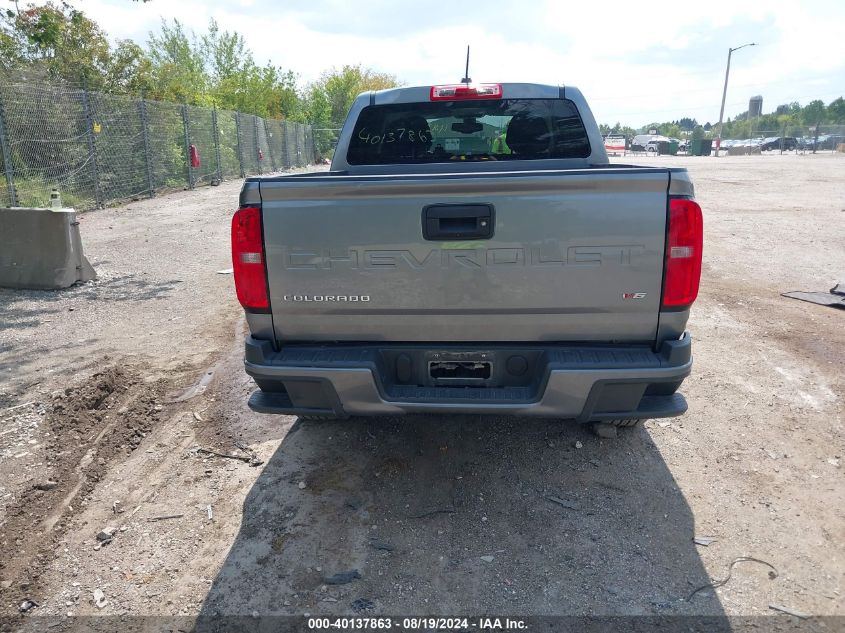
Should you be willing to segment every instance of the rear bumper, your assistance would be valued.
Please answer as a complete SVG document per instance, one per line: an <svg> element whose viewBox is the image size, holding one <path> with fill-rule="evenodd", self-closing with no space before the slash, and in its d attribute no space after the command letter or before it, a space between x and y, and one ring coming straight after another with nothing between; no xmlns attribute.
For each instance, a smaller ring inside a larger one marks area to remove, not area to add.
<svg viewBox="0 0 845 633"><path fill-rule="evenodd" d="M370 416L415 413L463 413L566 418L587 422L627 418L654 418L679 416L687 410L686 400L676 390L692 368L691 337L686 332L681 339L665 342L658 353L646 347L618 346L552 345L499 349L495 346L486 346L494 355L520 353L532 359L530 376L518 385L499 387L421 386L399 383L391 365L397 354L397 345L374 345L290 346L276 352L270 342L246 337L245 370L261 387L250 397L249 406L257 412L296 415ZM406 346L398 351L414 355L430 354L432 349ZM443 346L436 349L467 349Z"/></svg>

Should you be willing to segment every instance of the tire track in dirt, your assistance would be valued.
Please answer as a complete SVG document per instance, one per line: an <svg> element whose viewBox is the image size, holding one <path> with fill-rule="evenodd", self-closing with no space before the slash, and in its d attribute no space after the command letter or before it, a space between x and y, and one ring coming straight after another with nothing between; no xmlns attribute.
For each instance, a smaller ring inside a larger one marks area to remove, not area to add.
<svg viewBox="0 0 845 633"><path fill-rule="evenodd" d="M48 407L45 430L47 462L45 472L38 474L32 486L7 506L4 520L0 527L0 542L7 553L0 562L0 574L9 586L0 590L11 593L0 598L0 612L37 589L41 568L64 533L68 523L84 505L84 497L92 491L114 461L134 451L145 437L160 421L162 406L157 404L164 390L164 380L145 382L141 377L144 369L110 365L78 385L55 393Z"/></svg>

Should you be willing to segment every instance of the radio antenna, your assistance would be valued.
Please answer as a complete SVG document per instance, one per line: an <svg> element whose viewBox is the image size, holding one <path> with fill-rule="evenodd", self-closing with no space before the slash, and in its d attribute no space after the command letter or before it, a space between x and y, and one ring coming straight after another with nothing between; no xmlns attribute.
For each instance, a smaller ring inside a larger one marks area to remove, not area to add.
<svg viewBox="0 0 845 633"><path fill-rule="evenodd" d="M466 61L465 76L460 82L466 84L471 84L472 81L468 74L470 48L468 44L467 49Z"/></svg>

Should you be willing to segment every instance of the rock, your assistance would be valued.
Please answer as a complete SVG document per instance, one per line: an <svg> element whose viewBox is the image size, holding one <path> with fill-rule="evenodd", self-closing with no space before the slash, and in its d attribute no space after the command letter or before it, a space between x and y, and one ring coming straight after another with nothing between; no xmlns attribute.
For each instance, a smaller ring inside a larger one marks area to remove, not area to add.
<svg viewBox="0 0 845 633"><path fill-rule="evenodd" d="M304 481L300 481L298 485L298 487L301 491L302 490L306 488L306 484Z"/></svg>
<svg viewBox="0 0 845 633"><path fill-rule="evenodd" d="M26 599L19 605L19 611L22 613L26 613L33 609L38 607L40 605L34 601L30 599Z"/></svg>
<svg viewBox="0 0 845 633"><path fill-rule="evenodd" d="M337 573L324 579L324 582L329 585L338 585L347 584L357 579L361 578L360 572L356 569Z"/></svg>
<svg viewBox="0 0 845 633"><path fill-rule="evenodd" d="M46 481L35 484L34 488L38 490L44 491L48 491L54 489L59 485L58 482L51 480L46 480Z"/></svg>
<svg viewBox="0 0 845 633"><path fill-rule="evenodd" d="M574 445L575 448L577 449L581 449L583 446L582 442L578 441L576 441Z"/></svg>
<svg viewBox="0 0 845 633"><path fill-rule="evenodd" d="M103 543L106 543L111 541L117 528L113 527L107 527L102 530L96 535L97 540Z"/></svg>
<svg viewBox="0 0 845 633"><path fill-rule="evenodd" d="M108 604L104 593L100 588L96 588L93 593L93 598L94 604L97 608L102 609Z"/></svg>
<svg viewBox="0 0 845 633"><path fill-rule="evenodd" d="M493 562L494 558L494 556L490 555L484 555L486 556L481 556L480 559L485 562L489 563Z"/></svg>

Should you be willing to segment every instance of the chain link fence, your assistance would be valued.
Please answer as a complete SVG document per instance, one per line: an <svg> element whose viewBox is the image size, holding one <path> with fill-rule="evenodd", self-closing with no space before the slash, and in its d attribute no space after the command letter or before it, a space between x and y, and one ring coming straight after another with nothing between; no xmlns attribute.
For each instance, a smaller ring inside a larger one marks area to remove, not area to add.
<svg viewBox="0 0 845 633"><path fill-rule="evenodd" d="M162 190L194 187L257 174L265 174L315 163L317 155L313 132L309 125L279 120L267 120L249 114L93 92L78 87L45 81L40 77L0 77L0 205L47 207L52 188L59 188L64 205L80 209L93 208L124 200L151 197Z"/></svg>
<svg viewBox="0 0 845 633"><path fill-rule="evenodd" d="M332 158L340 134L341 128L311 128L310 132L314 139L314 144L318 157Z"/></svg>

